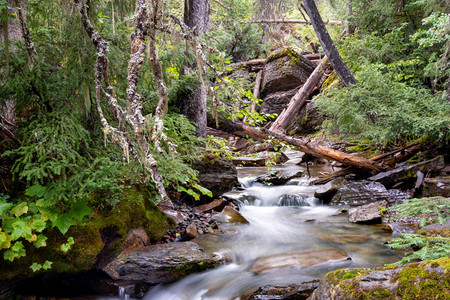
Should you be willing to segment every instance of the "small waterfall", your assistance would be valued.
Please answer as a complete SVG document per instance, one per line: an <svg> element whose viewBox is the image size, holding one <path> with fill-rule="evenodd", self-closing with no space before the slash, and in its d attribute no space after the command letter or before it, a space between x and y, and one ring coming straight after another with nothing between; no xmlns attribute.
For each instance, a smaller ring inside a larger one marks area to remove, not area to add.
<svg viewBox="0 0 450 300"><path fill-rule="evenodd" d="M134 283L133 285L119 286L118 285L118 290L119 298L122 299L128 300L130 299L130 295L134 292L135 287Z"/></svg>

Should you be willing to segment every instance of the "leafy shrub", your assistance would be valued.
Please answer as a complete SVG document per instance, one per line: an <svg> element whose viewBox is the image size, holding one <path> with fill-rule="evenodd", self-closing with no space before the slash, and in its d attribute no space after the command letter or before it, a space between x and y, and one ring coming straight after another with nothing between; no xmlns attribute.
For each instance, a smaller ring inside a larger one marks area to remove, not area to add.
<svg viewBox="0 0 450 300"><path fill-rule="evenodd" d="M403 83L394 81L389 75L383 75L376 65L366 66L361 72L356 74L360 83L350 89L331 90L326 96L321 96L317 102L318 107L330 118L324 122L324 128L330 132L336 132L348 138L366 138L378 143L393 141L394 142L416 139L422 137L432 141L442 141L446 139L450 122L450 105L445 98L445 94L433 95L425 88L417 87L410 87Z"/></svg>

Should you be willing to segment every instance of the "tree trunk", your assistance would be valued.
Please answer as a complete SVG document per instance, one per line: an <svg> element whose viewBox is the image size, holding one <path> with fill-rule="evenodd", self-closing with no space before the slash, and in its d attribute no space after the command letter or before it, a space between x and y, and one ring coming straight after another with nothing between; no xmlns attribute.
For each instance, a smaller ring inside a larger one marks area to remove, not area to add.
<svg viewBox="0 0 450 300"><path fill-rule="evenodd" d="M303 0L306 9L309 16L315 32L331 64L342 81L346 87L350 86L357 83L356 79L354 77L341 57L334 44L327 30L323 21L315 4L314 0Z"/></svg>
<svg viewBox="0 0 450 300"><path fill-rule="evenodd" d="M283 110L272 125L270 129L272 131L277 130L284 131L300 110L305 103L312 91L319 81L328 65L328 60L326 57L316 68L307 80L303 86L297 92L292 98L286 109Z"/></svg>
<svg viewBox="0 0 450 300"><path fill-rule="evenodd" d="M188 119L196 125L196 135L202 137L206 137L207 113L206 109L207 97L206 87L204 86L202 81L202 84L199 88L195 89L180 101L181 111ZM210 0L185 0L184 19L185 24L194 30L194 34L198 36L209 30L209 24Z"/></svg>
<svg viewBox="0 0 450 300"><path fill-rule="evenodd" d="M254 20L247 22L250 23L254 23L273 24L277 24L281 23L288 24L300 24L311 25L311 22L307 21L308 20L294 19L263 19L261 20ZM335 20L328 20L324 21L325 24L336 25L343 25L344 23L343 21Z"/></svg>
<svg viewBox="0 0 450 300"><path fill-rule="evenodd" d="M8 24L8 9L5 8L2 12L6 17L4 17L3 24L3 33L4 49L5 59L6 73L8 77L9 75L9 43Z"/></svg>

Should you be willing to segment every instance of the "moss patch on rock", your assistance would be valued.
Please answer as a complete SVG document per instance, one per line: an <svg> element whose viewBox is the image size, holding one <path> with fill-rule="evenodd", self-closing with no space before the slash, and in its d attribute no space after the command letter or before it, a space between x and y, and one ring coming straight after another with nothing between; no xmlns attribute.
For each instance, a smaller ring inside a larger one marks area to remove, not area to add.
<svg viewBox="0 0 450 300"><path fill-rule="evenodd" d="M419 263L413 263L400 267L389 267L374 269L346 269L330 272L325 275L316 291L312 295L311 299L324 299L323 296L335 295L335 299L443 299L447 299L450 292L450 258L440 258L440 259Z"/></svg>
<svg viewBox="0 0 450 300"><path fill-rule="evenodd" d="M150 239L156 241L160 240L166 232L171 223L152 201L152 197L146 188L134 186L123 190L119 202L113 209L106 212L97 212L90 220L71 227L64 236L56 228L43 232L47 237L47 246L37 249L30 244L26 244L26 256L12 261L1 261L0 280L7 280L19 276L33 276L44 271L33 273L30 267L34 262L42 264L47 260L52 262L52 269L48 272L78 272L90 270L96 267L98 257L106 242L102 238L102 231L108 228L115 228L116 238L112 240L108 248L111 257L117 256L121 251L120 247L130 229L141 227L146 231ZM74 243L69 251L65 253L61 250L61 244L66 243L68 237L73 237Z"/></svg>

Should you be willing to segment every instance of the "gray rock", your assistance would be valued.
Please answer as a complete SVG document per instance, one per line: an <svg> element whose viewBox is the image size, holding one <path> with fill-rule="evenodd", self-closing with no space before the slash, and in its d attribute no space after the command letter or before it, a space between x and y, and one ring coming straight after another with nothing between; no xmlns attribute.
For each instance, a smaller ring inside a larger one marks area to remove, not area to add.
<svg viewBox="0 0 450 300"><path fill-rule="evenodd" d="M283 185L289 181L290 180L294 178L302 177L305 173L302 171L290 171L282 172L274 171L257 177L254 181L270 185Z"/></svg>
<svg viewBox="0 0 450 300"><path fill-rule="evenodd" d="M337 178L321 186L315 191L314 196L315 197L321 200L325 203L328 203L331 199L342 186L343 184L343 179L341 178Z"/></svg>
<svg viewBox="0 0 450 300"><path fill-rule="evenodd" d="M397 237L401 236L401 234L406 233L414 233L416 232L412 229L408 227L393 223L390 223L385 225L384 229L388 231L392 232L392 236Z"/></svg>
<svg viewBox="0 0 450 300"><path fill-rule="evenodd" d="M135 251L128 252L118 257L103 269L108 275L117 280L128 280L138 282L144 282L152 284L158 284L178 280L189 274L217 266L223 262L222 258L216 255L206 252L194 242L175 242L173 243L148 246Z"/></svg>
<svg viewBox="0 0 450 300"><path fill-rule="evenodd" d="M349 216L349 221L355 223L381 223L382 219L381 210L380 212L380 207L386 208L388 204L387 201L380 201L372 203L366 205L355 207L350 209L348 214Z"/></svg>
<svg viewBox="0 0 450 300"><path fill-rule="evenodd" d="M197 177L199 179L200 185L208 189L212 192L214 198L218 197L224 193L230 191L237 182L237 171L235 167L231 161L216 157L209 159L206 158L195 162L192 168L198 171L199 173Z"/></svg>
<svg viewBox="0 0 450 300"><path fill-rule="evenodd" d="M265 286L260 288L245 300L289 300L297 299L295 300L307 299L318 286L320 281L318 280L311 280L313 281L303 282L299 284L294 284L286 286Z"/></svg>
<svg viewBox="0 0 450 300"><path fill-rule="evenodd" d="M357 206L383 200L387 201L390 205L402 203L406 199L412 198L410 195L394 189L388 190L380 183L367 181L360 182L347 182L338 190L331 200L330 205L344 205Z"/></svg>

